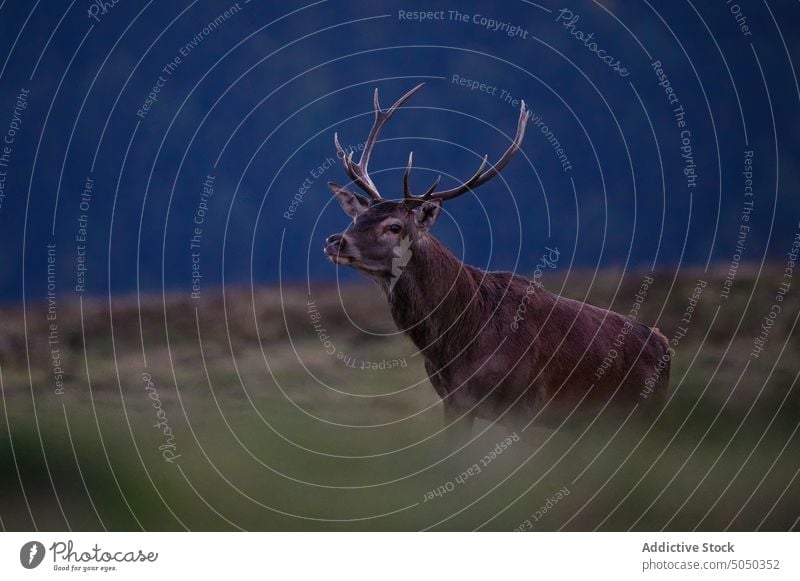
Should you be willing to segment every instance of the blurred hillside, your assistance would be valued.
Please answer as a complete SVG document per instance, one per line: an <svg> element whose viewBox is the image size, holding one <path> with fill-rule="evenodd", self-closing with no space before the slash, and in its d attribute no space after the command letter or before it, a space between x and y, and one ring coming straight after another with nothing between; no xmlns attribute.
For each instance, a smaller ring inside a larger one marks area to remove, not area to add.
<svg viewBox="0 0 800 581"><path fill-rule="evenodd" d="M404 0L310 2L305 4L182 0L155 4L119 3L95 19L77 4L47 10L42 3L5 2L0 15L0 53L6 56L0 88L0 121L5 132L23 88L29 92L6 168L0 216L0 246L8 250L0 266L0 302L39 297L47 290L47 247L55 244L58 294L76 294L78 221L85 216L85 297L191 287L196 219L202 211L201 272L205 285L303 283L308 273L333 281L336 275L318 250L324 238L347 224L324 183L346 179L334 156L333 133L338 132L345 146L356 146L366 138L372 116L372 91L378 86L385 107L419 81L427 84L386 127L369 167L385 198L399 198L408 151L416 152L411 188L420 192L440 173L444 189L469 177L485 153L494 161L507 146L518 116L514 102L523 98L535 114L519 154L503 171L502 179L448 206L436 229L468 262L503 269L533 270L537 255L519 250L556 244L580 266L695 265L730 260L742 209L744 159L752 160L753 209L743 260L780 259L796 233L800 203L791 186L799 182L800 148L796 133L799 92L792 62L798 62L798 4L786 2L745 10L751 34L744 37L728 3L575 2L570 9L579 19L571 32L556 3L515 1L428 2L425 7L444 18L419 22L400 15L410 9ZM622 78L577 39L573 32L591 33L599 46L622 61L629 74ZM681 134L674 111L680 105L690 137ZM566 170L553 144L557 143L570 162ZM235 5L240 6L212 28L210 24ZM210 175L214 194L203 192ZM508 25L526 34L508 36Z"/></svg>

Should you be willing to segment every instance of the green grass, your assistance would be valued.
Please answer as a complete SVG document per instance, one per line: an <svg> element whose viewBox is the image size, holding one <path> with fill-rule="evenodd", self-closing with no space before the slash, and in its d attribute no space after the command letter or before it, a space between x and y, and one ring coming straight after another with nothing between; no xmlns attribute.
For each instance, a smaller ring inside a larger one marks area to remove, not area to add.
<svg viewBox="0 0 800 581"><path fill-rule="evenodd" d="M27 351L20 310L6 309L0 343L3 396L0 423L0 515L4 529L219 530L418 530L511 530L528 520L534 530L640 529L783 530L796 526L800 510L800 455L797 333L790 333L798 312L798 299L789 293L761 358L750 359L751 344L771 306L781 273L771 270L758 277L741 269L729 301L720 302L721 276L687 272L674 285L665 273L649 291L640 318L673 337L698 276L708 281L688 332L676 348L670 403L654 425L637 416L628 421L606 412L584 433L582 426L555 432L533 427L477 473L430 500L430 493L478 463L510 434L506 428L480 423L461 451L442 431L441 406L409 341L396 333L380 292L368 285L342 289L342 305L336 287L318 288L312 295L336 352L329 354L311 324L305 288L259 290L254 299L243 290L206 298L197 305L179 296L143 300L141 338L135 299L113 299L113 344L107 301L84 302L85 351L79 305L59 303L58 322L66 380L65 395L54 395L43 305L33 305L28 312ZM618 272L570 274L564 294L605 306L627 313L644 273L631 273L620 282ZM151 375L181 458L166 463L157 447L166 441L153 425L158 420L141 375L145 370ZM536 512L564 486L570 492L543 514ZM383 370L361 362L403 361ZM563 282L550 273L545 286L557 291Z"/></svg>

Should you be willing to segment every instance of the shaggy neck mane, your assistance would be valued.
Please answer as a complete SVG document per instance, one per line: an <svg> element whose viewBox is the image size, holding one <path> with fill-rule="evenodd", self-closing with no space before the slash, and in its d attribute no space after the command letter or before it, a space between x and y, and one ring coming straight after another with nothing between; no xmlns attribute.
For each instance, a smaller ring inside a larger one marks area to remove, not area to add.
<svg viewBox="0 0 800 581"><path fill-rule="evenodd" d="M476 335L488 314L484 284L481 279L490 275L462 263L439 240L425 233L411 247L412 256L393 288L385 287L395 323L409 336L418 348L423 350L426 357L444 356L465 340Z"/></svg>

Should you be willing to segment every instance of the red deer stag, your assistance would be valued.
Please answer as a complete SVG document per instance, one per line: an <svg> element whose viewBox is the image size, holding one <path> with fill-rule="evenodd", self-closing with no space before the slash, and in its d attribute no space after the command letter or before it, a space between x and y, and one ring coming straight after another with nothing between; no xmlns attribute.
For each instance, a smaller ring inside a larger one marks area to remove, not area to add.
<svg viewBox="0 0 800 581"><path fill-rule="evenodd" d="M346 214L354 221L344 232L327 237L324 252L335 264L351 266L377 282L386 293L394 320L423 354L429 379L443 402L447 425L463 417L468 427L475 416L493 420L531 419L550 427L577 410L594 410L610 401L625 406L662 399L667 389L670 353L667 339L657 330L611 311L557 295L514 273L487 272L463 263L430 232L444 202L478 188L499 173L519 149L530 113L522 102L515 138L498 162L487 168L488 155L473 176L455 188L437 191L438 179L421 195L412 195L408 183L414 155L410 153L403 180L403 199L385 200L367 172L371 153L384 124L422 85L417 85L385 111L380 108L377 88L374 95L375 120L357 164L351 152L345 152L335 134L334 142L347 174L369 199L333 182L328 184ZM407 263L399 273L397 248L406 250ZM525 305L524 317L519 318L520 305Z"/></svg>

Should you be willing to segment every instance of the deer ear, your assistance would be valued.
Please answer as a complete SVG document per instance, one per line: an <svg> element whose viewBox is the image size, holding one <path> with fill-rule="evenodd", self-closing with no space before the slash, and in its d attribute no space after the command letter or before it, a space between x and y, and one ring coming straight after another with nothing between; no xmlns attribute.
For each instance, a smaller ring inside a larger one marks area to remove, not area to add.
<svg viewBox="0 0 800 581"><path fill-rule="evenodd" d="M413 210L415 222L418 228L423 231L427 231L435 222L442 208L442 200L428 200L419 205Z"/></svg>
<svg viewBox="0 0 800 581"><path fill-rule="evenodd" d="M354 220L361 213L369 207L369 201L364 197L351 191L344 187L329 181L328 186L335 195L343 211Z"/></svg>

